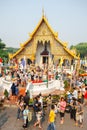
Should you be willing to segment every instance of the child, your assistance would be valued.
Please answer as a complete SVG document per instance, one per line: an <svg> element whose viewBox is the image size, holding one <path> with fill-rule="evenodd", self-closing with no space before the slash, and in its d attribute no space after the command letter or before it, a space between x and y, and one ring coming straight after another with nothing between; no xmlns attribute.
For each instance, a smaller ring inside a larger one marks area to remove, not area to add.
<svg viewBox="0 0 87 130"><path fill-rule="evenodd" d="M55 114L55 109L54 105L51 105L51 110L50 110L48 122L49 124L47 128L47 130L52 130L50 129L55 130L57 130L55 128L55 124L54 123L56 115Z"/></svg>
<svg viewBox="0 0 87 130"><path fill-rule="evenodd" d="M28 106L25 106L23 113L24 124L23 127L26 128L27 128L28 120L28 115L29 111Z"/></svg>

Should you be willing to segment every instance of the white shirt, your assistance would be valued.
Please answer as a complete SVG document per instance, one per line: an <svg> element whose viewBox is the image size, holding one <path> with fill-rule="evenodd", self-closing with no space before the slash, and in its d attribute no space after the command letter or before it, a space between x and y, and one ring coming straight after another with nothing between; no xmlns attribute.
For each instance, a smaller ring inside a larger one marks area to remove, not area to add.
<svg viewBox="0 0 87 130"><path fill-rule="evenodd" d="M72 93L74 98L77 99L78 97L78 91L76 90L74 90L73 93Z"/></svg>

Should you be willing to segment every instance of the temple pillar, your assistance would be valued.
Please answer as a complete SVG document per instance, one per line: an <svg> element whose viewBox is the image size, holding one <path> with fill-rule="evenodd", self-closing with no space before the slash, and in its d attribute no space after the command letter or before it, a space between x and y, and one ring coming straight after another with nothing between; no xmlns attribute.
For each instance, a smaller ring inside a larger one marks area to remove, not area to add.
<svg viewBox="0 0 87 130"><path fill-rule="evenodd" d="M74 68L73 64L73 60L71 60L71 72L73 72Z"/></svg>
<svg viewBox="0 0 87 130"><path fill-rule="evenodd" d="M51 66L52 63L51 56L50 58L49 56L49 61L48 61Z"/></svg>
<svg viewBox="0 0 87 130"><path fill-rule="evenodd" d="M40 64L42 67L43 62L42 64L42 55L40 58Z"/></svg>

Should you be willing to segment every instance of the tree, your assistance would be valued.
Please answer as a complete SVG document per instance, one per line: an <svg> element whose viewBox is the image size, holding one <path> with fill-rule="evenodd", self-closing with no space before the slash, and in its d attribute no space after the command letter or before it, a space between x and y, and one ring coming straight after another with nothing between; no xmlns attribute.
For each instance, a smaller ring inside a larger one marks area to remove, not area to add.
<svg viewBox="0 0 87 130"><path fill-rule="evenodd" d="M0 38L0 49L4 49L6 46L2 41Z"/></svg>
<svg viewBox="0 0 87 130"><path fill-rule="evenodd" d="M80 57L83 58L87 56L87 43L80 43L75 46L72 45L70 48L71 49L76 48L77 52L80 53Z"/></svg>
<svg viewBox="0 0 87 130"><path fill-rule="evenodd" d="M0 56L3 60L3 63L7 62L8 58L8 52L7 54L5 47L6 49L6 44L3 43L1 39L0 40Z"/></svg>

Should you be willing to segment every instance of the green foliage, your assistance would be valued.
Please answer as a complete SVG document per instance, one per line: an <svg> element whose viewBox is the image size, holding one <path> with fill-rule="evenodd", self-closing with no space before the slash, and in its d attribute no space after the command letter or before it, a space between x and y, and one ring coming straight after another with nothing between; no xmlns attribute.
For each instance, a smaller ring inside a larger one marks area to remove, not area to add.
<svg viewBox="0 0 87 130"><path fill-rule="evenodd" d="M80 43L75 46L71 46L70 49L77 48L75 49L79 52L77 53L80 53L80 57L83 58L86 56L87 56L87 43Z"/></svg>
<svg viewBox="0 0 87 130"><path fill-rule="evenodd" d="M71 45L70 48L71 49L75 49L75 46Z"/></svg>
<svg viewBox="0 0 87 130"><path fill-rule="evenodd" d="M6 47L6 52L11 53L15 53L18 49L18 48Z"/></svg>
<svg viewBox="0 0 87 130"><path fill-rule="evenodd" d="M9 53L15 53L18 49L17 48L7 47L6 46L2 41L0 38L0 56L3 60L3 62L4 64L8 62L9 57L8 56Z"/></svg>
<svg viewBox="0 0 87 130"><path fill-rule="evenodd" d="M4 95L7 99L9 94L7 90L7 89L5 89L4 94Z"/></svg>
<svg viewBox="0 0 87 130"><path fill-rule="evenodd" d="M3 60L3 63L8 60L5 59L8 59L8 54L5 49L6 45L3 43L1 39L0 40L0 56Z"/></svg>
<svg viewBox="0 0 87 130"><path fill-rule="evenodd" d="M0 50L5 48L6 45L3 43L1 39L0 40Z"/></svg>
<svg viewBox="0 0 87 130"><path fill-rule="evenodd" d="M64 83L64 87L66 90L69 86L69 84L68 80L65 80Z"/></svg>
<svg viewBox="0 0 87 130"><path fill-rule="evenodd" d="M52 95L53 99L59 100L60 99L60 95L53 95L53 97Z"/></svg>
<svg viewBox="0 0 87 130"><path fill-rule="evenodd" d="M79 74L84 74L86 72L84 70L80 69L79 72Z"/></svg>

